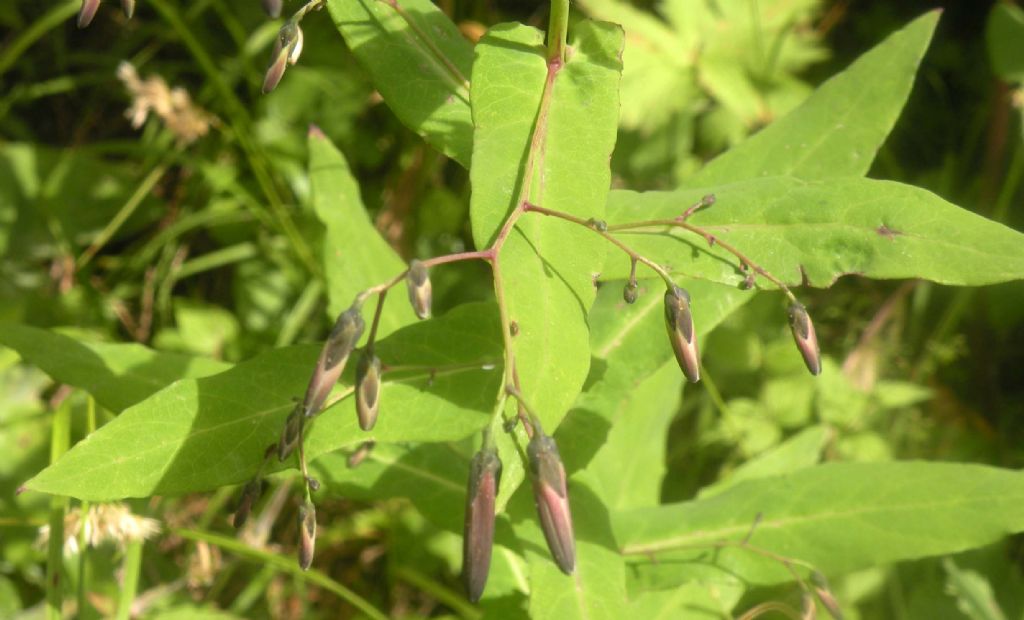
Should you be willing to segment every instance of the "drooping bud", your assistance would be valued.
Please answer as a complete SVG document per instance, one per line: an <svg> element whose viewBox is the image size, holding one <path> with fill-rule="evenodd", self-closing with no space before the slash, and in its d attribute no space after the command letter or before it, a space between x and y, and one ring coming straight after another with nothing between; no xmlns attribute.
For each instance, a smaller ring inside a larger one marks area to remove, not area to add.
<svg viewBox="0 0 1024 620"><path fill-rule="evenodd" d="M274 89L280 81L295 50L301 39L301 31L296 23L290 20L281 27L276 39L272 54L271 61L266 73L263 88L263 94L268 93Z"/></svg>
<svg viewBox="0 0 1024 620"><path fill-rule="evenodd" d="M298 560L300 568L305 571L310 567L313 559L315 546L316 528L316 514L314 505L309 502L305 502L300 507L298 513L298 522L300 533L300 543L299 547Z"/></svg>
<svg viewBox="0 0 1024 620"><path fill-rule="evenodd" d="M827 579L822 573L814 570L811 575L815 593L819 599L835 620L843 620L844 616L837 600L830 589Z"/></svg>
<svg viewBox="0 0 1024 620"><path fill-rule="evenodd" d="M353 306L340 315L322 349L305 395L302 407L305 415L311 417L319 413L329 393L340 377L351 353L365 329L365 324L358 307Z"/></svg>
<svg viewBox="0 0 1024 620"><path fill-rule="evenodd" d="M134 13L135 7L135 0L121 0L122 9L127 19L131 19Z"/></svg>
<svg viewBox="0 0 1024 620"><path fill-rule="evenodd" d="M247 483L243 489L234 517L233 524L235 528L242 528L251 513L252 506L258 501L262 491L262 483L260 479L256 478Z"/></svg>
<svg viewBox="0 0 1024 620"><path fill-rule="evenodd" d="M821 369L820 352L815 330L812 322L804 306L798 303L792 303L788 309L789 322L794 339L808 369L812 375L820 375Z"/></svg>
<svg viewBox="0 0 1024 620"><path fill-rule="evenodd" d="M358 361L356 373L356 407L360 428L364 431L368 431L373 428L377 419L380 393L381 389L381 360L371 352L365 350Z"/></svg>
<svg viewBox="0 0 1024 620"><path fill-rule="evenodd" d="M678 364L689 381L695 383L699 381L700 375L699 354L690 303L690 296L685 290L677 286L673 286L664 294L665 318L668 335Z"/></svg>
<svg viewBox="0 0 1024 620"><path fill-rule="evenodd" d="M623 299L628 304L634 304L638 297L638 283L634 280L628 280L623 290Z"/></svg>
<svg viewBox="0 0 1024 620"><path fill-rule="evenodd" d="M263 7L268 16L275 19L280 16L282 8L282 0L262 0Z"/></svg>
<svg viewBox="0 0 1024 620"><path fill-rule="evenodd" d="M418 318L423 319L429 318L431 314L432 296L432 289L427 267L421 262L414 259L410 264L406 277L409 299L414 311Z"/></svg>
<svg viewBox="0 0 1024 620"><path fill-rule="evenodd" d="M289 457L297 445L301 429L302 421L302 410L298 405L289 415L286 421L279 440L278 447L278 452L279 460L283 461Z"/></svg>
<svg viewBox="0 0 1024 620"><path fill-rule="evenodd" d="M575 546L572 520L566 482L566 475L555 441L549 436L545 435L539 427L535 427L535 433L527 448L533 490L541 526L550 551L558 567L566 574L573 574L575 567Z"/></svg>
<svg viewBox="0 0 1024 620"><path fill-rule="evenodd" d="M463 547L463 578L467 595L470 601L475 603L480 599L487 581L492 552L495 518L495 501L498 493L502 466L496 451L485 448L476 454L471 463L466 505Z"/></svg>
<svg viewBox="0 0 1024 620"><path fill-rule="evenodd" d="M86 28L92 21L100 5L100 0L83 0L78 16L77 27L80 29Z"/></svg>

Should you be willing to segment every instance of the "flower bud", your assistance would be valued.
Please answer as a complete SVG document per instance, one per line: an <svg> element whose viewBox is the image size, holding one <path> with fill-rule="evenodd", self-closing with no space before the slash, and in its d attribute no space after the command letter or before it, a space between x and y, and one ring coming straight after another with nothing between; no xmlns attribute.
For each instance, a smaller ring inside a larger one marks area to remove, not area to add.
<svg viewBox="0 0 1024 620"><path fill-rule="evenodd" d="M834 596L824 575L818 571L814 571L811 575L814 590L819 599L835 620L842 620L844 616L837 600Z"/></svg>
<svg viewBox="0 0 1024 620"><path fill-rule="evenodd" d="M572 520L566 482L566 475L555 441L544 433L539 427L535 427L535 433L527 447L527 452L535 500L542 529L550 551L558 567L566 574L573 574L575 566L575 547Z"/></svg>
<svg viewBox="0 0 1024 620"><path fill-rule="evenodd" d="M282 8L282 0L262 0L263 7L268 16L275 19L280 16Z"/></svg>
<svg viewBox="0 0 1024 620"><path fill-rule="evenodd" d="M92 21L99 7L100 0L83 0L78 16L77 27L80 29L86 28Z"/></svg>
<svg viewBox="0 0 1024 620"><path fill-rule="evenodd" d="M431 316L432 289L427 268L423 263L414 259L410 264L406 277L409 299L417 317L421 319L427 319Z"/></svg>
<svg viewBox="0 0 1024 620"><path fill-rule="evenodd" d="M468 487L465 516L463 548L463 578L468 598L472 602L477 602L482 595L488 576L492 552L495 518L495 502L498 492L502 467L497 453L492 449L484 449L477 453L472 460Z"/></svg>
<svg viewBox="0 0 1024 620"><path fill-rule="evenodd" d="M285 423L278 445L278 454L280 462L286 460L294 450L298 442L302 421L301 409L297 406L289 415Z"/></svg>
<svg viewBox="0 0 1024 620"><path fill-rule="evenodd" d="M623 299L628 304L634 304L638 297L638 286L636 280L628 280L623 290Z"/></svg>
<svg viewBox="0 0 1024 620"><path fill-rule="evenodd" d="M359 360L356 372L356 407L360 428L365 431L369 431L374 427L378 413L379 399L381 388L381 362L372 352L364 351Z"/></svg>
<svg viewBox="0 0 1024 620"><path fill-rule="evenodd" d="M262 91L265 95L274 89L280 81L290 60L294 54L296 46L299 46L301 52L301 31L296 23L288 20L281 28L276 39L272 54L271 61L266 73Z"/></svg>
<svg viewBox="0 0 1024 620"><path fill-rule="evenodd" d="M677 286L673 286L665 294L664 298L666 327L678 364L689 381L695 383L700 380L699 352L695 336L695 332L690 305L690 296L685 290Z"/></svg>
<svg viewBox="0 0 1024 620"><path fill-rule="evenodd" d="M341 376L349 356L359 340L365 328L365 324L358 308L353 306L340 315L320 354L303 401L303 409L306 416L310 417L319 413L328 395Z"/></svg>
<svg viewBox="0 0 1024 620"><path fill-rule="evenodd" d="M252 507L259 498L262 491L262 483L260 479L256 478L247 483L244 488L235 513L233 524L235 528L242 528L250 514Z"/></svg>
<svg viewBox="0 0 1024 620"><path fill-rule="evenodd" d="M122 9L127 19L131 19L134 13L135 7L135 0L121 0Z"/></svg>
<svg viewBox="0 0 1024 620"><path fill-rule="evenodd" d="M298 522L300 533L300 543L298 557L299 565L302 570L307 570L311 565L313 558L315 546L316 528L316 516L314 504L305 501L300 507L298 513Z"/></svg>
<svg viewBox="0 0 1024 620"><path fill-rule="evenodd" d="M300 26L296 25L297 35L296 39L290 50L288 58L288 65L295 65L298 61L303 49L304 36Z"/></svg>
<svg viewBox="0 0 1024 620"><path fill-rule="evenodd" d="M788 310L790 326L794 339L808 369L812 375L820 375L821 369L820 352L814 326L804 306L798 303L793 303Z"/></svg>

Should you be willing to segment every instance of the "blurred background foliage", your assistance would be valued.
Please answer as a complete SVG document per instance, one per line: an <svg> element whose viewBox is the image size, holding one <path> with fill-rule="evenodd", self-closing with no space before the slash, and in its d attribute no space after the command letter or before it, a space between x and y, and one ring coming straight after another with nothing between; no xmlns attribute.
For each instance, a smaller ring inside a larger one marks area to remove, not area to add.
<svg viewBox="0 0 1024 620"><path fill-rule="evenodd" d="M314 123L345 152L378 229L404 258L427 257L469 247L468 174L398 123L324 13L306 18L304 56L271 95L258 94L279 21L268 20L255 0L141 0L130 22L107 1L88 30L74 28L78 2L14 0L0 6L0 320L67 328L99 340L140 342L153 347L237 362L269 347L319 339L329 326L321 269L315 257L324 232L307 201L306 132ZM627 33L619 143L612 161L615 186L658 190L684 183L703 163L794 107L821 82L892 31L931 7L946 6L908 106L869 175L911 183L1019 230L1024 229L1024 130L1024 13L1014 3L859 0L578 0L576 10L623 24ZM741 477L746 463L783 468L825 460L939 459L1024 467L1024 284L957 290L922 282L876 282L847 276L831 289L808 294L826 357L823 375L815 381L792 361L790 335L772 316L779 300L765 293L733 315L705 344L706 381L686 395L670 434L664 500L690 499L725 477ZM471 613L457 604L459 539L434 527L403 501L367 503L338 499L324 506L318 567L399 618ZM47 462L53 411L70 407L75 440L86 434L88 401L0 347L0 617L32 617L42 612L45 549L35 542L50 500L14 490ZM149 617L337 617L341 612L327 589L218 545L165 535L146 544L134 614ZM960 556L861 571L833 583L849 618L1024 618L1024 541L1018 537ZM125 112L134 102L117 73L125 60L145 79L155 77L186 91L209 125L207 135L187 144L153 114L136 130ZM82 618L114 614L124 549L109 545L65 561L73 591L87 579ZM226 532L232 488L211 495L132 501L132 509L166 524ZM548 4L507 0L439 0L438 4L472 41L497 22L519 20L543 27ZM462 262L435 275L437 313L467 301L490 298L487 268ZM280 501L252 548L275 553L294 525L293 507ZM757 590L747 593L736 612L792 592Z"/></svg>

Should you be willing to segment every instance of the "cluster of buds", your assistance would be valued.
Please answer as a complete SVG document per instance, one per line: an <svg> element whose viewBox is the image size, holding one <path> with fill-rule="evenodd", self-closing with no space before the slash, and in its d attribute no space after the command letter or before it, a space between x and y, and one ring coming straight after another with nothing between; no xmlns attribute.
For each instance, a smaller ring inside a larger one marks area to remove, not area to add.
<svg viewBox="0 0 1024 620"><path fill-rule="evenodd" d="M100 5L100 0L83 0L77 19L77 26L81 29L86 28L92 21ZM121 0L121 6L126 18L131 19L135 10L135 0Z"/></svg>
<svg viewBox="0 0 1024 620"><path fill-rule="evenodd" d="M575 570L575 542L565 472L555 440L544 433L537 418L531 414L532 437L526 449L528 468L540 525L553 560L562 572L570 576ZM480 599L487 581L493 542L495 515L495 502L498 492L502 466L488 429L485 433L483 448L475 455L471 463L466 505L463 547L463 579L469 601L475 602Z"/></svg>

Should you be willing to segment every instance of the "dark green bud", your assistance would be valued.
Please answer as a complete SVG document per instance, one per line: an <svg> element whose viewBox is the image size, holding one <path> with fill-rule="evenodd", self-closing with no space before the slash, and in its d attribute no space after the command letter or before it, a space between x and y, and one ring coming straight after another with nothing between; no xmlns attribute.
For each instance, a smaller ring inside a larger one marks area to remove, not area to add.
<svg viewBox="0 0 1024 620"><path fill-rule="evenodd" d="M235 514L233 523L234 527L239 528L243 527L251 512L252 507L258 500L262 491L262 484L261 480L257 478L247 483L243 489Z"/></svg>
<svg viewBox="0 0 1024 620"><path fill-rule="evenodd" d="M487 581L492 552L495 520L495 503L498 493L502 466L497 453L492 449L485 449L477 453L472 460L469 479L465 515L463 549L463 578L468 598L472 602L476 602L480 599Z"/></svg>
<svg viewBox="0 0 1024 620"><path fill-rule="evenodd" d="M378 414L379 398L381 390L381 361L372 352L364 351L357 364L355 393L356 407L359 424L363 431L369 431L374 427Z"/></svg>
<svg viewBox="0 0 1024 620"><path fill-rule="evenodd" d="M301 52L302 42L302 33L296 22L288 21L282 26L275 41L270 64L267 70L262 90L265 95L274 89L280 81L288 64L293 64L298 57L297 52Z"/></svg>
<svg viewBox="0 0 1024 620"><path fill-rule="evenodd" d="M297 445L301 430L301 426L303 422L301 409L298 405L288 416L281 434L278 446L278 454L280 462L286 460L294 450Z"/></svg>
<svg viewBox="0 0 1024 620"><path fill-rule="evenodd" d="M623 290L623 299L628 304L634 304L638 297L638 283L634 280L629 280L626 284Z"/></svg>
<svg viewBox="0 0 1024 620"><path fill-rule="evenodd" d="M539 427L535 427L535 433L527 447L527 452L535 501L541 526L549 549L556 564L566 574L573 574L575 567L575 546L572 520L567 490L566 475L555 441L549 436L545 435Z"/></svg>
<svg viewBox="0 0 1024 620"><path fill-rule="evenodd" d="M664 294L665 320L668 334L677 361L684 374L690 382L698 382L700 378L699 354L690 304L690 296L685 290L677 286L673 286Z"/></svg>
<svg viewBox="0 0 1024 620"><path fill-rule="evenodd" d="M597 231L602 232L606 232L608 227L606 221L594 218L587 219L587 224Z"/></svg>
<svg viewBox="0 0 1024 620"><path fill-rule="evenodd" d="M341 376L350 355L360 339L365 328L365 324L358 307L353 306L340 315L320 354L303 401L303 410L307 418L316 415L321 409L328 395Z"/></svg>
<svg viewBox="0 0 1024 620"><path fill-rule="evenodd" d="M135 8L135 0L121 0L122 9L127 19L131 19L133 16Z"/></svg>
<svg viewBox="0 0 1024 620"><path fill-rule="evenodd" d="M275 19L280 16L282 8L282 0L262 0L263 7L268 16Z"/></svg>
<svg viewBox="0 0 1024 620"><path fill-rule="evenodd" d="M298 558L300 568L305 571L311 566L314 554L316 533L316 514L314 505L310 502L306 502L299 508L298 515L298 524L300 532L300 540Z"/></svg>
<svg viewBox="0 0 1024 620"><path fill-rule="evenodd" d="M81 29L86 28L92 21L100 5L100 0L83 0L78 16L77 23L78 28Z"/></svg>
<svg viewBox="0 0 1024 620"><path fill-rule="evenodd" d="M427 267L421 262L414 259L410 264L406 278L409 300L418 318L423 319L429 318L431 314L432 296L432 289Z"/></svg>
<svg viewBox="0 0 1024 620"><path fill-rule="evenodd" d="M820 352L815 330L812 322L804 306L798 303L793 303L788 310L789 322L794 339L808 369L812 375L820 375L821 369Z"/></svg>

